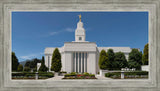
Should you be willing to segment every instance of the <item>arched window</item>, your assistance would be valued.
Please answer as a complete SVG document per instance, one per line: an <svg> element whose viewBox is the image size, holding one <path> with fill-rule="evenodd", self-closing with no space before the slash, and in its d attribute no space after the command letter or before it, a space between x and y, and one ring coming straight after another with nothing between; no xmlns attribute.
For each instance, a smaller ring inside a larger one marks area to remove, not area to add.
<svg viewBox="0 0 160 91"><path fill-rule="evenodd" d="M82 40L82 37L79 37L79 40Z"/></svg>

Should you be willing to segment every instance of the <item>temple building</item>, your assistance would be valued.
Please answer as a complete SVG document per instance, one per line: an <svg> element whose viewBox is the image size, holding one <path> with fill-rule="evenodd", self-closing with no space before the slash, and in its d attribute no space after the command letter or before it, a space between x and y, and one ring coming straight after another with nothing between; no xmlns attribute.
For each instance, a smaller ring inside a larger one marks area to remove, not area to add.
<svg viewBox="0 0 160 91"><path fill-rule="evenodd" d="M79 22L77 23L77 27L75 31L75 41L70 42L66 42L65 41L64 46L58 48L61 54L61 57L62 67L61 71L72 72L76 72L81 73L86 72L94 74L97 74L99 71L100 70L98 65L99 55L99 54L103 48L106 52L109 49L113 49L114 52L123 52L125 55L127 60L128 60L128 56L132 49L133 48L127 47L97 47L96 43L94 42L92 42L86 41L86 35L84 27L83 29L83 24L81 20L81 15L79 15ZM55 48L56 47L48 47L46 48L45 49L45 64L49 69L51 68L51 64L52 54Z"/></svg>

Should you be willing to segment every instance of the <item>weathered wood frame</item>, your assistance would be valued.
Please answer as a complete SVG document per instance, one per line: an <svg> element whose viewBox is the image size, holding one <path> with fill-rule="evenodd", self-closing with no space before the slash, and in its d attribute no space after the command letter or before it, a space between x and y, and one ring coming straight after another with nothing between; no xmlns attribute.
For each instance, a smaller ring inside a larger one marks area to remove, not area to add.
<svg viewBox="0 0 160 91"><path fill-rule="evenodd" d="M4 90L19 91L23 90L26 91L41 91L45 90L50 91L56 90L54 91L61 90L74 90L72 91L79 90L87 90L85 91L92 90L100 90L119 91L123 90L124 91L139 91L143 90L148 91L156 91L160 89L160 65L159 67L160 61L160 34L159 30L160 14L159 3L160 5L160 0L65 0L12 0L1 0L0 3L0 90ZM53 81L37 80L39 81L33 80L11 80L11 32L12 34L11 25L11 12L13 12L14 11L65 11L63 12L72 11L96 11L94 12L103 11L124 11L124 12L128 11L130 12L134 11L138 12L141 11L145 11L149 12L149 55L150 65L149 79L144 80L140 79L128 80L77 80L69 80Z"/></svg>

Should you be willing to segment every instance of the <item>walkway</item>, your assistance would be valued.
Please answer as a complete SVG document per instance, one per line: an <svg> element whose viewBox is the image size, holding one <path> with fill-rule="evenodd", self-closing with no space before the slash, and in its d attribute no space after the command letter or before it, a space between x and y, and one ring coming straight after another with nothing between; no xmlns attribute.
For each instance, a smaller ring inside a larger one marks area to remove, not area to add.
<svg viewBox="0 0 160 91"><path fill-rule="evenodd" d="M104 77L99 75L96 75L96 78L98 78L93 80L111 80L111 78ZM65 77L63 76L58 76L54 77L53 77L45 80L63 80L61 79ZM76 79L78 80L82 80L82 79ZM84 80L86 79L83 79L83 81ZM75 78L74 80L76 80ZM92 80L91 78L90 80ZM69 79L68 78L68 80L69 80Z"/></svg>
<svg viewBox="0 0 160 91"><path fill-rule="evenodd" d="M97 75L95 75L98 80L111 80L111 78L108 78L103 76Z"/></svg>
<svg viewBox="0 0 160 91"><path fill-rule="evenodd" d="M54 77L47 79L45 80L63 80L61 79L65 77L63 76L58 76Z"/></svg>

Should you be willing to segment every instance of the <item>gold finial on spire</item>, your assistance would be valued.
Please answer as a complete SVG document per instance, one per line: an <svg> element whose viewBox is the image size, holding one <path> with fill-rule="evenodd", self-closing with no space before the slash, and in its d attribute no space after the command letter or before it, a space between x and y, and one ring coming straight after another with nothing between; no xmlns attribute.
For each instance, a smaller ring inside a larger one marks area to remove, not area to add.
<svg viewBox="0 0 160 91"><path fill-rule="evenodd" d="M79 20L81 23L81 14L77 16L79 16Z"/></svg>

